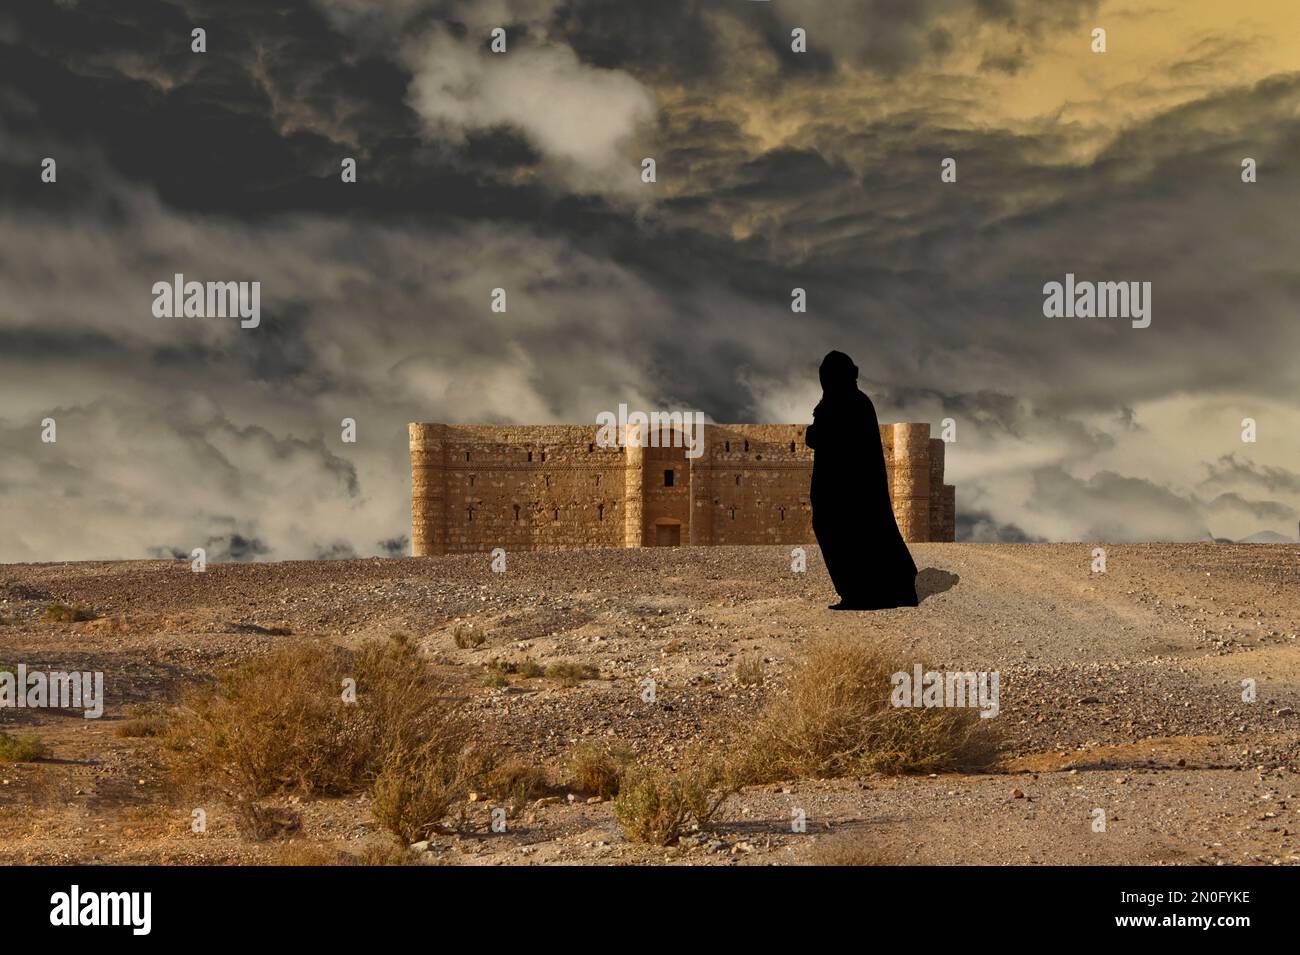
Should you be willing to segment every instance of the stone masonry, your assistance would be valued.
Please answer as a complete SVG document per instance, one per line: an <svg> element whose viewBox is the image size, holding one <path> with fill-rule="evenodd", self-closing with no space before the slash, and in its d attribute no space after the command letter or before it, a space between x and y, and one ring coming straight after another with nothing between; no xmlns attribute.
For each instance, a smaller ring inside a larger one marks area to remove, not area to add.
<svg viewBox="0 0 1300 955"><path fill-rule="evenodd" d="M599 446L596 425L492 426L413 423L409 426L412 467L413 556L490 551L691 545L814 544L809 497L813 452L804 445L804 425L704 425L703 454L689 459L686 447ZM906 423L880 425L894 512L906 542L955 540L955 488L943 483L945 442L929 436L930 425Z"/></svg>

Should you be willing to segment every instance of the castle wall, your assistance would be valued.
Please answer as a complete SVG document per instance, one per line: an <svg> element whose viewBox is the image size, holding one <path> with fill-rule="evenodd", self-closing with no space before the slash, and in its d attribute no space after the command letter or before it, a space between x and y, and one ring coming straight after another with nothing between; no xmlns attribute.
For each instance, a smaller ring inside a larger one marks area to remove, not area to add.
<svg viewBox="0 0 1300 955"><path fill-rule="evenodd" d="M501 427L412 424L410 430L413 465L413 523L412 546L414 555L485 551L501 546L508 551L559 548L623 547L626 543L624 504L626 498L624 449L596 446L596 427L577 426Z"/></svg>
<svg viewBox="0 0 1300 955"><path fill-rule="evenodd" d="M596 426L478 426L415 423L409 426L412 461L412 551L414 555L515 550L653 546L665 543L706 545L814 543L808 494L813 452L804 445L804 425L705 425L703 454L688 459L685 447L599 447ZM896 519L907 542L955 539L955 490L943 483L944 441L929 438L929 424L890 424L880 428ZM674 473L669 487L665 470Z"/></svg>
<svg viewBox="0 0 1300 955"><path fill-rule="evenodd" d="M706 489L702 497L712 525L700 543L725 545L812 543L811 509L808 500L813 455L804 442L805 425L718 425L705 427L710 436L706 453L694 463Z"/></svg>

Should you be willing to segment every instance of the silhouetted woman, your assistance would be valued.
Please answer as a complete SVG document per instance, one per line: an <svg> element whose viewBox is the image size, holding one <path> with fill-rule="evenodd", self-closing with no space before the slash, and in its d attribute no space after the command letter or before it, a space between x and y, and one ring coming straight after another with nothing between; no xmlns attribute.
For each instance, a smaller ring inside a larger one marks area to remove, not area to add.
<svg viewBox="0 0 1300 955"><path fill-rule="evenodd" d="M830 608L837 610L868 610L918 605L915 583L917 569L899 531L892 508L877 416L871 400L857 388L858 369L846 353L831 351L818 369L824 396L813 411L814 423L806 429L806 443L815 453L810 495L813 528L830 576L841 601Z"/></svg>

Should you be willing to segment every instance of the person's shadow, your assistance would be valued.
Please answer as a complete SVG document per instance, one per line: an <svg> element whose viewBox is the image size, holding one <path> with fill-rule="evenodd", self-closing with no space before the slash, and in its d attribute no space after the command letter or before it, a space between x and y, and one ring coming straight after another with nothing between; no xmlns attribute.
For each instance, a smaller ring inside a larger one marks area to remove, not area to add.
<svg viewBox="0 0 1300 955"><path fill-rule="evenodd" d="M916 578L916 590L919 602L924 602L928 597L951 590L960 580L959 575L931 567L919 571Z"/></svg>

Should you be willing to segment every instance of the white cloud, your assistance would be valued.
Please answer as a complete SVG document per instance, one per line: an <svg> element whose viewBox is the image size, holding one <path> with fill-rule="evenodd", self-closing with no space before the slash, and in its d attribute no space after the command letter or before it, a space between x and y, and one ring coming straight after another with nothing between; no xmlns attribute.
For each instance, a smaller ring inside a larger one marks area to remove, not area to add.
<svg viewBox="0 0 1300 955"><path fill-rule="evenodd" d="M414 47L408 58L414 74L409 93L411 106L419 113L430 135L462 139L466 133L507 126L523 134L547 161L548 170L576 192L631 195L640 189L640 157L632 148L638 129L655 117L655 95L629 74L584 65L570 48L558 45L512 47L507 54L492 54L481 49L487 36L456 39L439 30Z"/></svg>

